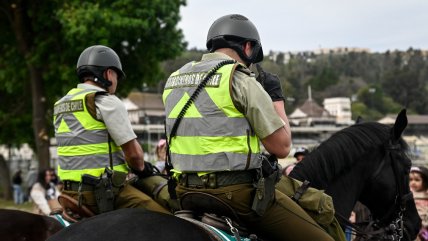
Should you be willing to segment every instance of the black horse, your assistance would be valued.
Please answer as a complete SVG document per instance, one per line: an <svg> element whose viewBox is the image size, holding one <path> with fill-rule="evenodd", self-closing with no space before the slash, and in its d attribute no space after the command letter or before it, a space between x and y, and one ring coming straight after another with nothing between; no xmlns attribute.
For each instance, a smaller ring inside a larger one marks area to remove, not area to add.
<svg viewBox="0 0 428 241"><path fill-rule="evenodd" d="M420 225L420 220L415 207L413 198L409 195L408 176L411 163L405 154L406 145L400 137L407 123L406 112L402 111L397 118L396 124L392 127L376 123L362 123L341 130L319 146L314 152L306 157L304 162L299 163L292 172L293 177L302 180L309 180L314 187L326 190L333 198L336 210L346 220L358 199L365 204L379 221L373 227L391 226L395 225L399 228L384 231L391 236L381 238L400 238L399 229L402 223L405 229L405 234L401 240L413 240L417 235ZM175 216L148 212L138 209L122 209L99 215L72 225L52 236L49 241L79 240L84 241L100 240L109 241L124 240L128 241L187 240L197 241L202 240L228 240L223 238L212 238L206 229ZM381 236L370 236L379 241Z"/></svg>
<svg viewBox="0 0 428 241"><path fill-rule="evenodd" d="M34 214L28 212L16 210L0 209L0 240L5 241L18 241L22 240L31 241L45 241L49 237L63 228L60 222L50 217Z"/></svg>
<svg viewBox="0 0 428 241"><path fill-rule="evenodd" d="M403 131L407 124L407 118L404 109L397 117L393 127L374 122L359 123L335 133L326 141L322 143L299 163L298 163L289 176L299 180L309 180L312 187L325 190L333 198L337 219L346 225L343 221L347 220L356 202L360 201L370 210L378 230L365 235L365 239L381 240L389 238L393 235L400 236L399 231L388 230L388 228L400 228L402 220L404 227L404 236L402 240L414 240L419 230L421 222L417 213L409 187L408 175L412 163L405 153L407 146L401 137Z"/></svg>

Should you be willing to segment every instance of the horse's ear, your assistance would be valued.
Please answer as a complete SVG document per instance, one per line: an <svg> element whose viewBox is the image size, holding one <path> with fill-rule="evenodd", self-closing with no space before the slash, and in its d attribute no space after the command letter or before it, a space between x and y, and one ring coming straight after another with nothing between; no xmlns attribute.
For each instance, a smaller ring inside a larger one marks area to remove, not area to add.
<svg viewBox="0 0 428 241"><path fill-rule="evenodd" d="M402 109L398 115L396 119L395 123L393 127L392 134L393 135L392 137L394 141L398 140L401 136L403 132L406 127L408 122L406 113L406 109Z"/></svg>
<svg viewBox="0 0 428 241"><path fill-rule="evenodd" d="M363 118L360 116L358 116L355 123L358 124L358 123L362 123L363 122Z"/></svg>

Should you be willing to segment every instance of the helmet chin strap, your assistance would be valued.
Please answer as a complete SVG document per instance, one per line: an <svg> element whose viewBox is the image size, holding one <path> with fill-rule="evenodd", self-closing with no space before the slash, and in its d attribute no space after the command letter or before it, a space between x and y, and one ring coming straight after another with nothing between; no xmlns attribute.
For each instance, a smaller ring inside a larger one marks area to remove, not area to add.
<svg viewBox="0 0 428 241"><path fill-rule="evenodd" d="M236 51L241 59L244 61L245 61L247 67L248 67L252 64L257 62L256 61L260 48L260 46L256 44L256 45L253 46L253 50L250 56L245 55L245 51L243 45L235 43L230 43L230 47Z"/></svg>
<svg viewBox="0 0 428 241"><path fill-rule="evenodd" d="M94 82L98 84L99 86L108 91L108 89L112 84L112 82L103 78L99 78L97 75L94 79Z"/></svg>
<svg viewBox="0 0 428 241"><path fill-rule="evenodd" d="M251 56L246 56L244 48L243 43L248 41L246 40L239 42L230 41L226 40L224 36L219 36L212 39L208 51L213 52L220 48L230 48L236 51L240 58L245 62L248 67L252 64L263 60L258 58L261 50L261 46L259 43L253 44L253 50Z"/></svg>

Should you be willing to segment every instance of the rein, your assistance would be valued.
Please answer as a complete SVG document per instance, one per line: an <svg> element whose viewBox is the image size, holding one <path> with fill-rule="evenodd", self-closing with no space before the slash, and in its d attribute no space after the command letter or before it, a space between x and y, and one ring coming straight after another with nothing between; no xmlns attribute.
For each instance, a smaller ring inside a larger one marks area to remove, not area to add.
<svg viewBox="0 0 428 241"><path fill-rule="evenodd" d="M404 235L403 218L403 214L406 209L406 202L412 198L412 194L411 192L404 194L404 186L406 182L405 177L401 178L399 176L399 170L398 163L400 155L399 151L401 148L400 144L392 142L392 137L388 144L385 145L385 157L379 165L379 166L373 174L371 179L375 179L380 173L388 160L391 164L395 178L396 188L399 192L395 198L395 203L382 218L368 222L368 224L364 229L357 224L352 223L342 215L337 212L335 216L339 219L341 224L351 228L351 232L357 236L357 240L402 240ZM383 225L381 226L384 222L394 215L396 215L389 224Z"/></svg>

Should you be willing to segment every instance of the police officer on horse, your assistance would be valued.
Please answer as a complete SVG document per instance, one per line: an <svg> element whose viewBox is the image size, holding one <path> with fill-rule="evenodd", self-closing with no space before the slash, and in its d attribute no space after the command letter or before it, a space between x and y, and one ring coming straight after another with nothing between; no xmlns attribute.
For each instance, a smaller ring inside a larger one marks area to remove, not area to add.
<svg viewBox="0 0 428 241"><path fill-rule="evenodd" d="M143 159L143 151L132 129L125 106L115 94L118 82L125 78L120 59L114 50L108 47L100 45L96 45L87 48L82 52L77 62L77 73L80 83L77 87L70 90L65 96L55 103L54 110L54 117L55 135L58 145L58 175L64 183L64 194L76 201L78 206L89 208L89 213L96 214L121 208L140 207L153 211L169 213L166 209L162 207L145 194L134 187L127 181L127 175L130 169L139 174L144 173L145 163ZM60 202L66 200L60 198Z"/></svg>
<svg viewBox="0 0 428 241"><path fill-rule="evenodd" d="M170 172L176 182L175 194L180 198L191 192L200 192L214 196L230 206L251 230L255 231L270 240L333 240L304 210L286 195L275 189L275 185L281 177L281 169L275 166L262 172L262 167L269 166L276 157L284 158L289 154L291 142L290 126L284 108L284 99L278 77L260 70L257 80L250 66L263 60L263 52L259 34L254 24L247 17L237 14L222 16L214 22L208 32L207 47L210 53L203 55L201 60L188 63L168 77L163 94L166 112L166 126L169 148ZM260 142L271 155L269 159L260 154Z"/></svg>

